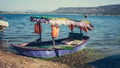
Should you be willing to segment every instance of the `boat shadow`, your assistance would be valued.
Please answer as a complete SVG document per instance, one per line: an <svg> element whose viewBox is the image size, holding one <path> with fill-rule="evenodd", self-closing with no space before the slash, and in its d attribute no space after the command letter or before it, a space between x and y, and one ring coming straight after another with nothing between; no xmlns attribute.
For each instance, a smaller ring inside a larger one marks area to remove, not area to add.
<svg viewBox="0 0 120 68"><path fill-rule="evenodd" d="M120 54L118 55L110 56L96 61L88 63L87 64L95 67L96 68L120 68Z"/></svg>

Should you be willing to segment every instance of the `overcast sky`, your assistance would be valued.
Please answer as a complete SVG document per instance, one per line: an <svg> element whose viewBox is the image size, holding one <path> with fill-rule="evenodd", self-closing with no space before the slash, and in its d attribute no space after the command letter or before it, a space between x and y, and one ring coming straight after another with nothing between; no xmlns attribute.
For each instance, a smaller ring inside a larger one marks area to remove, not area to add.
<svg viewBox="0 0 120 68"><path fill-rule="evenodd" d="M120 0L0 0L0 10L5 11L24 11L28 10L43 11L51 11L56 9L60 7L94 7L104 5L116 4L120 4Z"/></svg>

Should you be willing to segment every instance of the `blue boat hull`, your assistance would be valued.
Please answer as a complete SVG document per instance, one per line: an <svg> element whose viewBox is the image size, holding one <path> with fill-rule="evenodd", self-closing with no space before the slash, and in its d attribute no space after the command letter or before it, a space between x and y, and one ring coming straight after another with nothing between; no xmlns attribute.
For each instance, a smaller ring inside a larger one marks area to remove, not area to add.
<svg viewBox="0 0 120 68"><path fill-rule="evenodd" d="M45 58L50 58L62 56L68 54L76 52L82 50L88 42L89 40L89 36L87 39L82 42L82 43L78 45L73 45L75 46L74 49L69 49L71 50L67 49L69 50L63 49L49 48L50 49L40 48L33 48L23 47L22 45L22 47L18 45L12 45L12 47L14 47L17 52L22 55L34 57ZM48 42L47 41L47 43L48 43Z"/></svg>

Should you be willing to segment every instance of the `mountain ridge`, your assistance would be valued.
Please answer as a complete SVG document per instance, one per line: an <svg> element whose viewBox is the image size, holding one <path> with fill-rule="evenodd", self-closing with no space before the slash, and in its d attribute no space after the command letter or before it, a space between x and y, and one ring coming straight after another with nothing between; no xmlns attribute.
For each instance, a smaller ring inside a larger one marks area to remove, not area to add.
<svg viewBox="0 0 120 68"><path fill-rule="evenodd" d="M31 12L30 10L28 11L21 12L17 11L10 12L8 11L0 11L0 14L81 14L96 15L120 15L120 4L114 4L112 5L106 5L94 7L61 7L55 10L47 12L40 12L32 10Z"/></svg>
<svg viewBox="0 0 120 68"><path fill-rule="evenodd" d="M62 7L55 10L50 13L63 14L91 14L104 15L120 15L120 4L115 4L117 5L109 5L94 7Z"/></svg>

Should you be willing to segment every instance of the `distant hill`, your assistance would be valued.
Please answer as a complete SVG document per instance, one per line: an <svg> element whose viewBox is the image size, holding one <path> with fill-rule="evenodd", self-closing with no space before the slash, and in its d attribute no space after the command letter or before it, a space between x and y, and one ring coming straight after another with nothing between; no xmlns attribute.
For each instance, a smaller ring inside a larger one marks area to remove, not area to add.
<svg viewBox="0 0 120 68"><path fill-rule="evenodd" d="M120 15L120 4L117 4L113 5L109 5L94 7L62 7L50 12L40 12L32 10L24 11L25 12L16 11L12 12L6 11L0 11L0 14L85 14L98 15Z"/></svg>
<svg viewBox="0 0 120 68"><path fill-rule="evenodd" d="M94 7L65 7L59 8L49 13L62 14L88 14L101 15L120 15L120 4L115 4L117 5L109 5Z"/></svg>

